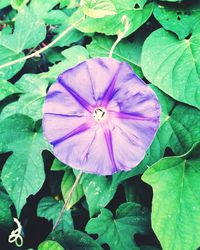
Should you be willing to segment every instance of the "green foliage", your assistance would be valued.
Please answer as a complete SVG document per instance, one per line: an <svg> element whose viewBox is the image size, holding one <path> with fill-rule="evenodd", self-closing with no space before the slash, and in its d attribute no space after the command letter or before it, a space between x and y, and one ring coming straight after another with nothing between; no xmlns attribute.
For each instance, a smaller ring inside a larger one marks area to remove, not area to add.
<svg viewBox="0 0 200 250"><path fill-rule="evenodd" d="M57 78L59 74L68 69L85 60L88 58L88 53L86 49L84 47L77 45L63 51L62 50L62 54L65 58L64 60L59 63L54 65L55 66L50 67L49 71L45 73L42 73L41 77L50 79L50 81L55 81ZM78 56L77 54L78 52Z"/></svg>
<svg viewBox="0 0 200 250"><path fill-rule="evenodd" d="M176 33L179 39L182 40L188 36L193 30L195 26L197 26L200 19L200 11L195 9L180 9L180 7L175 10L173 8L161 6L159 5L160 6L156 6L153 13L155 17L161 24L165 29L173 32Z"/></svg>
<svg viewBox="0 0 200 250"><path fill-rule="evenodd" d="M86 227L86 231L91 234L97 233L99 235L98 242L101 244L107 243L110 247L111 250L120 250L139 249L133 239L133 236L137 233L145 233L148 229L149 226L148 221L148 211L140 206L140 205L132 202L123 204L117 209L115 218L113 218L113 214L107 209L102 209L101 214L96 218L91 218Z"/></svg>
<svg viewBox="0 0 200 250"><path fill-rule="evenodd" d="M124 30L124 27L123 18L125 15L130 26L126 34L126 36L130 35L132 33L136 30L147 21L151 14L152 14L153 7L152 3L145 5L143 9L134 9L134 7L133 0L131 1L123 1L115 0L114 3L117 13L117 14L109 16L105 16L102 18L95 18L87 16L84 21L83 21L76 26L80 31L89 33L90 32L94 32L103 33L107 35L114 35L119 33L119 32ZM72 15L71 20L72 23L79 19L83 14L83 10L79 9Z"/></svg>
<svg viewBox="0 0 200 250"><path fill-rule="evenodd" d="M10 207L12 204L12 202L9 197L7 193L6 193L4 188L3 188L1 180L0 181L0 229L6 230L4 229L10 229L12 224L12 216L11 212Z"/></svg>
<svg viewBox="0 0 200 250"><path fill-rule="evenodd" d="M133 69L136 73L138 75L141 77L143 76L140 67L140 60L143 41L141 41L142 39L138 37L132 42L130 42L122 40L116 47L113 53L113 58L115 58L119 60L120 61L125 61L131 65ZM105 36L101 36L97 35L98 36L94 36L92 41L87 47L88 50L91 57L108 57L109 53L110 50L115 40L111 38L109 38Z"/></svg>
<svg viewBox="0 0 200 250"><path fill-rule="evenodd" d="M39 18L43 19L47 24L59 24L65 21L66 17L67 17L65 13L61 10L51 10L61 1L57 0L49 0L45 1L41 0L32 0L30 4L30 8L33 13Z"/></svg>
<svg viewBox="0 0 200 250"><path fill-rule="evenodd" d="M200 148L200 144L197 144L193 149L184 155L177 157L178 156L163 158L146 171L142 179L153 187L154 194L152 208L152 225L154 230L162 245L163 249L188 249L188 245L192 249L197 249L200 244L199 236L200 232L200 227L198 221L200 220L199 191L199 184L200 178L199 171L200 157L199 152Z"/></svg>
<svg viewBox="0 0 200 250"><path fill-rule="evenodd" d="M28 49L36 46L44 39L46 35L46 31L44 23L40 19L36 19L36 18L32 12L26 7L22 8L24 9L20 9L16 18L14 32L11 34L4 34L2 31L0 34L0 45L5 47L10 50L17 53L18 54L25 49Z"/></svg>
<svg viewBox="0 0 200 250"><path fill-rule="evenodd" d="M15 93L20 93L20 90L14 85L8 82L8 81L3 80L1 81L0 82L0 101L7 97L7 96L11 95Z"/></svg>
<svg viewBox="0 0 200 250"><path fill-rule="evenodd" d="M64 200L66 200L73 185L76 179L76 177L73 172L71 168L67 168L64 173L64 175L61 184L61 189ZM84 195L83 188L82 190L82 185L78 184L72 196L71 197L67 207L68 209L70 208L80 200Z"/></svg>
<svg viewBox="0 0 200 250"><path fill-rule="evenodd" d="M8 243L8 236L15 226L12 219L18 217L21 224L24 243L21 249L58 250L100 250L109 248L113 250L129 250L133 249L150 250L197 250L200 246L200 208L199 204L200 160L200 26L200 6L198 1L162 0L157 1L145 0L29 0L1 0L0 5L0 140L0 249L17 249ZM112 57L128 63L133 69L155 92L161 105L161 112L160 126L154 139L141 163L130 171L117 173L112 176L99 176L83 173L55 231L51 232L79 172L57 160L52 154L50 146L42 135L42 109L47 90L62 72L90 58L108 56L117 36L124 31L125 24L129 27L123 39L115 47ZM65 31L71 27L70 32Z"/></svg>
<svg viewBox="0 0 200 250"><path fill-rule="evenodd" d="M200 108L200 97L199 86L200 82L199 77L200 58L199 47L198 45L200 41L200 34L196 33L192 34L191 39L178 40L176 36L168 32L163 29L158 29L151 34L146 40L143 47L142 60L142 69L144 74L147 79L157 86L162 90L177 100L194 106Z"/></svg>
<svg viewBox="0 0 200 250"><path fill-rule="evenodd" d="M38 250L64 250L64 249L58 242L50 240L48 240L43 242L39 245Z"/></svg>
<svg viewBox="0 0 200 250"><path fill-rule="evenodd" d="M20 97L17 101L10 104L6 106L2 113L1 118L4 118L16 113L20 113L28 116L33 118L36 121L42 118L42 108L45 96L46 96L46 90L48 85L48 81L44 79L40 79L37 75L31 74L26 74L28 75L23 75L21 79L15 83L14 87L16 87L18 91L18 93L20 92L21 93Z"/></svg>
<svg viewBox="0 0 200 250"><path fill-rule="evenodd" d="M41 131L34 131L34 123L32 119L24 115L16 114L7 118L0 123L0 152L13 152L6 162L3 169L1 177L3 184L7 191L14 204L17 211L18 217L22 209L26 202L26 198L27 198L32 194L36 194L41 187L44 181L45 177L44 173L43 162L41 154L43 150L49 149L48 144L44 140Z"/></svg>
<svg viewBox="0 0 200 250"><path fill-rule="evenodd" d="M37 214L39 217L43 217L47 219L48 220L52 220L54 226L59 216L59 214L64 204L64 202L62 201L56 201L54 198L50 197L45 197L39 202L37 210ZM60 222L56 229L56 230L60 230L64 233L70 230L71 229L73 229L73 222L70 210L65 210L62 217Z"/></svg>
<svg viewBox="0 0 200 250"><path fill-rule="evenodd" d="M116 10L114 3L110 0L99 0L92 2L94 1L86 0L81 0L81 6L85 15L95 18L101 18L108 15L114 15L117 13Z"/></svg>
<svg viewBox="0 0 200 250"><path fill-rule="evenodd" d="M53 233L49 236L49 238L55 240L61 244L64 248L66 250L102 250L101 246L94 240L86 234L77 230L70 230L63 235L62 231L57 231Z"/></svg>

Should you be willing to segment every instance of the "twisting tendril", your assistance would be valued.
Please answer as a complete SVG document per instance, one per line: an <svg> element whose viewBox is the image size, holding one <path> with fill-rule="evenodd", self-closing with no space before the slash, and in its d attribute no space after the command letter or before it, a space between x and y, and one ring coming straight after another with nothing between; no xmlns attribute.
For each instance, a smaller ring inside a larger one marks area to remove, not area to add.
<svg viewBox="0 0 200 250"><path fill-rule="evenodd" d="M14 243L14 241L17 247L21 247L23 244L23 239L21 235L22 231L22 227L21 224L17 218L13 218L14 221L17 225L17 229L13 230L9 236L8 241L10 243Z"/></svg>

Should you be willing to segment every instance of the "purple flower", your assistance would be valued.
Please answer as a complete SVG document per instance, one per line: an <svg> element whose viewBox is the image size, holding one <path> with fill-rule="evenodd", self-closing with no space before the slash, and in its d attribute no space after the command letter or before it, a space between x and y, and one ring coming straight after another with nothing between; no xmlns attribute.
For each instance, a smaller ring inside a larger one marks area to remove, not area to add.
<svg viewBox="0 0 200 250"><path fill-rule="evenodd" d="M144 157L147 149L151 143L159 126L160 108L157 97L150 87L135 75L131 68L127 63L118 61L111 58L92 58L62 73L58 78L57 82L52 85L49 90L46 98L43 110L44 115L43 124L44 135L53 146L54 153L57 158L64 163L82 171L102 175L111 175L116 172L121 171L128 171L139 164Z"/></svg>

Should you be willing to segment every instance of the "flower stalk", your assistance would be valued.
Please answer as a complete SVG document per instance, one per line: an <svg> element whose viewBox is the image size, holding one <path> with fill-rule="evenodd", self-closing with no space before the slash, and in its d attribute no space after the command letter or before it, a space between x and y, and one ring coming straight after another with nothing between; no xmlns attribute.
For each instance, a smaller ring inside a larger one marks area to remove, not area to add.
<svg viewBox="0 0 200 250"><path fill-rule="evenodd" d="M76 179L68 195L64 205L55 224L54 225L52 231L54 231L60 222L60 221L65 210L68 204L69 203L74 192L76 187L77 186L82 175L82 171L80 171L77 177L76 178Z"/></svg>

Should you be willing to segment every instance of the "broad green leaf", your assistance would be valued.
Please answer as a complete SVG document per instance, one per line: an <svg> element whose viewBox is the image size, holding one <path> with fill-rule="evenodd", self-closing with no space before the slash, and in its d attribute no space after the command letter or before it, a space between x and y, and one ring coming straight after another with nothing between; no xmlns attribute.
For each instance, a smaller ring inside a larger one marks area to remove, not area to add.
<svg viewBox="0 0 200 250"><path fill-rule="evenodd" d="M124 26L123 17L126 16L127 21L129 24L129 28L125 35L126 36L130 35L132 33L136 30L147 21L150 16L151 16L153 8L153 4L151 3L145 5L143 9L134 9L134 0L130 1L126 0L126 1L115 0L114 2L117 13L117 14L110 16L105 16L102 18L93 18L88 16L81 22L76 25L76 28L83 32L90 33L94 32L103 33L107 35L115 35L124 30ZM84 15L81 9L79 8L71 17L70 21L73 23L77 21Z"/></svg>
<svg viewBox="0 0 200 250"><path fill-rule="evenodd" d="M21 91L14 85L7 81L3 80L1 80L0 83L0 101L4 99L4 98L8 96L16 93L20 93Z"/></svg>
<svg viewBox="0 0 200 250"><path fill-rule="evenodd" d="M41 131L34 131L34 123L32 119L27 116L19 114L16 114L11 116L0 122L0 153L8 152L12 151L12 153L6 162L3 168L1 177L3 184L6 189L16 208L19 217L21 210L25 204L28 197L37 193L41 187L44 181L45 177L42 155L43 150L49 149L49 145L47 143L43 138Z"/></svg>
<svg viewBox="0 0 200 250"><path fill-rule="evenodd" d="M143 47L142 58L142 69L145 76L149 81L158 87L166 93L171 96L177 100L194 106L200 108L200 49L199 45L200 41L200 33L193 34L190 39L186 39L179 41L177 37L173 34L168 32L163 29L158 29L152 33L146 40Z"/></svg>
<svg viewBox="0 0 200 250"><path fill-rule="evenodd" d="M117 59L120 61L124 61L130 64L134 70L136 74L137 74L141 77L143 76L140 67L140 57L143 43L141 37L140 39L134 39L133 43L125 40L122 40L116 47L113 53L112 57ZM115 39L109 38L105 36L96 35L95 37L94 35L92 42L88 45L87 46L88 51L91 57L108 57L110 50L112 46L115 41Z"/></svg>
<svg viewBox="0 0 200 250"><path fill-rule="evenodd" d="M53 221L53 225L55 224L63 207L64 203L63 201L58 201L56 200L52 197L45 197L41 199L38 205L37 211L37 215L40 217L43 217L47 219L47 220L51 220ZM56 229L56 230L60 230L64 233L71 229L73 229L73 222L70 210L68 210L66 209L63 214L61 220Z"/></svg>
<svg viewBox="0 0 200 250"><path fill-rule="evenodd" d="M52 48L51 48L46 51L45 51L44 55L45 53L45 57L50 63L54 64L59 62L60 61L64 60L64 56L61 53L60 49L58 48L54 48L56 47Z"/></svg>
<svg viewBox="0 0 200 250"><path fill-rule="evenodd" d="M19 90L21 94L19 100L8 105L4 108L1 115L1 119L2 119L16 113L19 113L24 114L31 117L36 121L42 118L42 108L46 94L46 90L48 86L48 81L44 79L39 79L38 75L30 74L24 74L20 80L16 82L15 87Z"/></svg>
<svg viewBox="0 0 200 250"><path fill-rule="evenodd" d="M63 8L67 6L71 1L72 0L61 0L59 1L60 3L60 8Z"/></svg>
<svg viewBox="0 0 200 250"><path fill-rule="evenodd" d="M150 148L151 149L158 152L158 148L160 148L160 157L163 157L165 149L169 146L175 154L182 154L186 152L191 148L193 144L198 142L200 139L200 112L198 109L182 104L175 105L175 103L173 99L166 95L164 93L154 86L151 86L156 93L158 97L162 108L161 121L160 127L157 133L153 143ZM153 147L155 142L157 145L157 150ZM152 162L152 164L156 161Z"/></svg>
<svg viewBox="0 0 200 250"><path fill-rule="evenodd" d="M40 244L38 247L38 250L64 250L64 249L58 242L50 240L47 240L41 243Z"/></svg>
<svg viewBox="0 0 200 250"><path fill-rule="evenodd" d="M82 178L81 178L80 182L82 185L86 199L88 204L90 217L97 213L109 203L113 197L117 190L118 185L124 181L125 180L133 176L140 174L144 172L144 166L140 166L140 165L128 172L122 172L114 174L112 177L99 176L90 174L83 174Z"/></svg>
<svg viewBox="0 0 200 250"><path fill-rule="evenodd" d="M2 0L4 1L0 1L0 9L2 9L10 5L10 0Z"/></svg>
<svg viewBox="0 0 200 250"><path fill-rule="evenodd" d="M25 49L28 49L36 46L45 38L46 34L46 29L44 23L44 22L39 19L36 18L34 14L30 11L28 7L24 7L23 9L20 9L16 18L14 32L11 34L5 34L4 32L0 32L0 45L5 47L9 50L14 52L18 54Z"/></svg>
<svg viewBox="0 0 200 250"><path fill-rule="evenodd" d="M12 216L11 212L10 207L12 204L12 202L7 194L4 189L1 182L1 178L0 181L0 228L4 230L6 229L10 229L12 225Z"/></svg>
<svg viewBox="0 0 200 250"><path fill-rule="evenodd" d="M200 188L199 184L200 180L200 169L199 171L200 159L199 153L200 149L200 144L197 144L193 149L186 154L179 157L167 157L162 159L149 168L141 178L147 183L151 185L153 189L152 216L152 225L153 229L161 243L163 249L171 250L178 249L184 250L193 249L197 249L200 245L200 237L199 239L200 231L200 200L199 198Z"/></svg>
<svg viewBox="0 0 200 250"><path fill-rule="evenodd" d="M111 250L122 250L139 249L134 241L134 234L138 233L142 234L148 231L149 227L149 215L148 211L144 208L142 208L139 204L135 203L128 202L121 205L119 207L116 211L116 215L114 218L112 213L107 209L102 209L100 214L97 218L93 218L89 220L88 224L86 226L86 232L90 234L98 234L97 242L101 244L107 243L110 247Z"/></svg>
<svg viewBox="0 0 200 250"><path fill-rule="evenodd" d="M23 52L17 53L14 51L5 47L0 44L0 56L1 54L0 61L0 66L4 64L15 60L20 58L24 56ZM12 78L16 73L20 71L24 64L24 62L20 62L20 63L15 64L11 66L0 69L0 80L6 80Z"/></svg>
<svg viewBox="0 0 200 250"><path fill-rule="evenodd" d="M117 13L116 10L115 6L112 0L93 0L95 1L87 0L81 0L80 4L83 9L84 14L91 17L96 18L101 18L108 15L113 15Z"/></svg>
<svg viewBox="0 0 200 250"><path fill-rule="evenodd" d="M55 158L51 167L51 170L54 171L65 171L67 167L68 166L58 160L59 159Z"/></svg>
<svg viewBox="0 0 200 250"><path fill-rule="evenodd" d="M166 147L170 147L173 151L176 154L180 154L184 153L190 149L194 143L198 142L200 139L200 111L194 108L189 108L188 106L184 105L177 105L172 111L170 115L166 117L166 119L158 131L157 136L159 139L160 145L165 149Z"/></svg>
<svg viewBox="0 0 200 250"><path fill-rule="evenodd" d="M133 0L134 8L137 9L142 9L146 3L148 1L146 0Z"/></svg>
<svg viewBox="0 0 200 250"><path fill-rule="evenodd" d="M56 240L58 242L63 246L65 250L103 250L103 249L96 241L86 234L80 231L76 230L71 230L67 231L64 235L62 231L56 231L58 230L55 231L47 237L52 240Z"/></svg>
<svg viewBox="0 0 200 250"><path fill-rule="evenodd" d="M192 32L193 28L196 24L200 17L200 11L199 11L195 9L181 9L177 7L178 8L167 7L159 5L156 5L156 6L153 13L155 17L161 24L166 30L172 31L177 34L180 40L184 39L185 38Z"/></svg>
<svg viewBox="0 0 200 250"><path fill-rule="evenodd" d="M62 37L62 39L57 42L56 42L54 46L64 47L65 46L69 46L73 43L77 42L83 38L84 34L78 30L76 29L72 29L71 31L66 34L66 35ZM69 21L69 17L67 17L66 16L65 21L62 22L61 26L57 27L59 28L54 29L54 32L57 34L54 36L54 40L55 39L65 30L69 27L70 27Z"/></svg>
<svg viewBox="0 0 200 250"><path fill-rule="evenodd" d="M58 0L32 0L30 3L30 10L39 18L43 19L46 23L51 24L59 24L65 21L66 17L67 17L65 13L62 11L58 9L54 10L51 10L57 5L58 5L60 1Z"/></svg>
<svg viewBox="0 0 200 250"><path fill-rule="evenodd" d="M28 0L10 0L10 5L11 3L12 8L17 9L17 10L24 7L28 2Z"/></svg>
<svg viewBox="0 0 200 250"><path fill-rule="evenodd" d="M74 174L72 169L71 168L67 168L64 173L64 175L61 184L61 189L64 200L66 200L73 185L76 179L76 176ZM81 184L78 184L75 189L71 197L67 206L68 210L70 208L80 200L84 195L83 189Z"/></svg>
<svg viewBox="0 0 200 250"><path fill-rule="evenodd" d="M87 60L89 56L87 51L84 47L80 46L76 45L78 46L74 46L61 52L62 54L65 58L66 59L60 62L61 63L56 64L50 68L48 72L45 72L41 74L41 78L49 78L52 82L56 80L59 74L68 69L83 61Z"/></svg>

